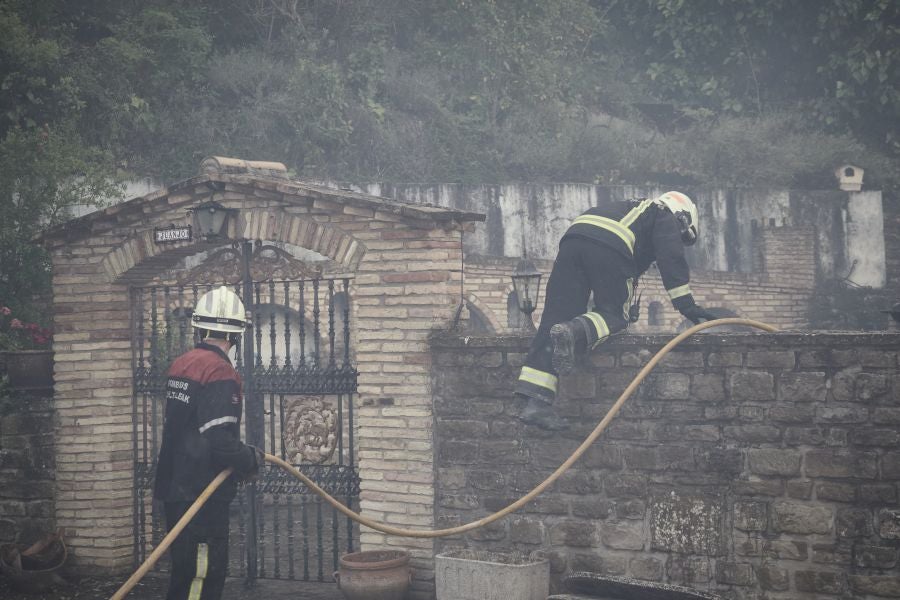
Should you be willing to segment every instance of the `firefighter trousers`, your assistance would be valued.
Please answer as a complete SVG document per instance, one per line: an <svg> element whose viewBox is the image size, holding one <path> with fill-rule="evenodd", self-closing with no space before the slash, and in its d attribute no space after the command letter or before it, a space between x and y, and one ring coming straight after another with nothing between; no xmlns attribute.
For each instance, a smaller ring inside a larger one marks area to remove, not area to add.
<svg viewBox="0 0 900 600"><path fill-rule="evenodd" d="M229 514L229 503L212 501L204 505L193 519L170 546L171 567L169 587L166 600L218 600L221 596L224 585L228 560ZM192 502L166 502L164 506L167 530L171 530L184 513L190 508Z"/></svg>
<svg viewBox="0 0 900 600"><path fill-rule="evenodd" d="M549 331L553 325L578 318L586 336L585 343L579 350L583 352L601 343L609 336L626 329L628 311L632 300L634 276L632 263L616 251L600 243L584 238L572 236L562 240L546 287L544 308L539 326L533 339L515 389L516 393L549 401L556 397L558 376L552 365L553 350ZM593 310L588 310L587 303L593 292Z"/></svg>

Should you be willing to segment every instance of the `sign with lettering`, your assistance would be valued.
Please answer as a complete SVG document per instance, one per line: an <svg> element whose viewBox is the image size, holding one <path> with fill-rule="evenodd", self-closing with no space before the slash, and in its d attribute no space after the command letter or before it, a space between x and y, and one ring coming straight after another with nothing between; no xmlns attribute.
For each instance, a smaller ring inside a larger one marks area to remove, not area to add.
<svg viewBox="0 0 900 600"><path fill-rule="evenodd" d="M169 227L154 228L154 243L166 243L188 241L192 241L192 228L190 225L184 226L177 226L173 225Z"/></svg>

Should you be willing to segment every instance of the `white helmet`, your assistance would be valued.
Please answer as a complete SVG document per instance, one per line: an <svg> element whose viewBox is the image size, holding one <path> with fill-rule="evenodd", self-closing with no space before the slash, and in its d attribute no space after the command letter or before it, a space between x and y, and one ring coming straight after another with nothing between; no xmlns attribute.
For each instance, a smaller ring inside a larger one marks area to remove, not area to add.
<svg viewBox="0 0 900 600"><path fill-rule="evenodd" d="M244 331L248 324L244 305L239 297L225 285L204 294L199 298L191 319L191 325L196 328L232 333L239 333Z"/></svg>
<svg viewBox="0 0 900 600"><path fill-rule="evenodd" d="M660 196L656 199L656 203L663 205L673 213L677 219L680 225L682 242L686 245L693 245L696 241L699 234L699 218L697 209L694 203L687 195L677 191L669 191Z"/></svg>

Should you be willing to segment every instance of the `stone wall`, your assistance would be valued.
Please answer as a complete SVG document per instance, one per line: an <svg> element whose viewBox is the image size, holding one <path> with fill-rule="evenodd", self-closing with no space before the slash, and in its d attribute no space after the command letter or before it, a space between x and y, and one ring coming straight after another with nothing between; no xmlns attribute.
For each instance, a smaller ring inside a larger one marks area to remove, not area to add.
<svg viewBox="0 0 900 600"><path fill-rule="evenodd" d="M25 392L5 390L5 395L0 396L0 543L19 542L28 543L35 540L40 534L55 531L54 502L55 458L54 453L54 415L52 399L49 395L31 395Z"/></svg>
<svg viewBox="0 0 900 600"><path fill-rule="evenodd" d="M566 573L585 570L692 586L735 599L900 598L900 510L897 505L900 482L900 334L700 334L677 348L646 380L584 457L545 493L518 512L490 526L436 544L436 550L462 546L496 550L547 551L556 588ZM607 343L590 356L590 366L562 379L558 409L570 422L571 430L557 436L522 426L515 416L522 406L511 392L529 340L524 337L487 338L440 336L433 339L436 489L435 520L440 527L469 522L501 509L539 484L577 448L667 336L622 336Z"/></svg>

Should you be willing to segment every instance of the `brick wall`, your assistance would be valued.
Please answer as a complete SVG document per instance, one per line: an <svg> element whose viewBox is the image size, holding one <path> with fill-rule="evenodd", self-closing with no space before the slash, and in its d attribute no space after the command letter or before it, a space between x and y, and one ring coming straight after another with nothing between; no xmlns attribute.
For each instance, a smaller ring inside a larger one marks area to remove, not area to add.
<svg viewBox="0 0 900 600"><path fill-rule="evenodd" d="M691 288L697 303L707 308L717 308L739 316L765 321L783 328L805 328L808 324L807 317L816 275L814 232L809 228L777 226L757 226L754 240L757 270L751 273L691 271ZM508 332L507 299L513 290L510 277L519 259L473 256L465 258L465 291L467 300L483 315L494 333ZM685 320L672 306L656 269L652 266L640 280L637 292L641 294L642 307L641 320L630 326L630 331L637 333L657 333L670 332L685 325ZM539 323L545 295L544 289L553 265L550 260L534 260L535 266L543 273L542 286L537 309L533 315L535 324ZM649 323L649 308L652 303L659 303L659 325Z"/></svg>
<svg viewBox="0 0 900 600"><path fill-rule="evenodd" d="M461 230L473 216L429 207L408 207L350 193L322 190L295 182L231 175L209 175L182 182L150 195L72 222L49 237L53 257L55 330L55 398L58 411L57 518L69 531L74 558L85 569L124 570L132 566L133 485L131 343L128 286L133 283L165 284L182 259L211 249L202 242L156 245L152 239L153 227L191 223L186 209L210 198L241 212L230 224L229 239L255 239L312 250L327 258L353 279L350 287L353 360L360 374L355 446L362 483L360 508L367 516L399 526L427 528L431 526L433 499L429 332L447 323L459 298ZM417 577L413 589L431 589L431 540L405 540L365 530L360 536L363 549L398 545L411 550Z"/></svg>
<svg viewBox="0 0 900 600"><path fill-rule="evenodd" d="M490 526L436 544L436 550L462 546L497 550L548 551L555 587L567 572L586 570L691 586L739 599L900 598L900 510L897 503L900 489L900 334L796 334L701 335L679 346L649 377L584 457L544 494L518 512ZM558 407L573 428L558 436L522 426L514 417L522 407L511 391L529 341L524 337L480 338L435 337L433 371L436 469L436 521L441 527L470 522L502 508L531 490L575 450L641 368L670 336L624 336L607 342L590 357L591 366L562 379Z"/></svg>
<svg viewBox="0 0 900 600"><path fill-rule="evenodd" d="M24 392L7 390L7 395L0 397L0 544L11 542L31 543L42 533L55 531L54 504L54 415L52 398L47 395L30 395Z"/></svg>

